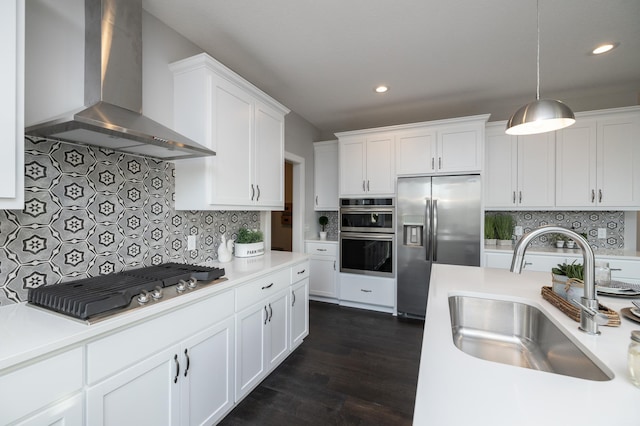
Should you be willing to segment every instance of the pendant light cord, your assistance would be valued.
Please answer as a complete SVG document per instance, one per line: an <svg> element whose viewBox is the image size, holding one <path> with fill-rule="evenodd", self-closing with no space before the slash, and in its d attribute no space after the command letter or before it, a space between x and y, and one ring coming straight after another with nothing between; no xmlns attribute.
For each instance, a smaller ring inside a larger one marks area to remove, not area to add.
<svg viewBox="0 0 640 426"><path fill-rule="evenodd" d="M537 29L537 98L535 99L540 100L540 27L539 23L540 17L539 4L539 0L536 0L537 18L537 23L536 21Z"/></svg>

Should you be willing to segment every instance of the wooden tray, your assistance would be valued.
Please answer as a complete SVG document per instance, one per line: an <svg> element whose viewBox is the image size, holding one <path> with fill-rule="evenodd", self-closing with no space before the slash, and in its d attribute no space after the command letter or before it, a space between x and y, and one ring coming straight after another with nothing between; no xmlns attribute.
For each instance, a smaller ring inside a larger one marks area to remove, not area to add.
<svg viewBox="0 0 640 426"><path fill-rule="evenodd" d="M543 298L555 306L572 319L578 323L580 320L580 309L558 295L554 292L551 287L543 286L541 292ZM599 311L605 314L610 319L606 326L621 326L621 320L618 313L599 303Z"/></svg>

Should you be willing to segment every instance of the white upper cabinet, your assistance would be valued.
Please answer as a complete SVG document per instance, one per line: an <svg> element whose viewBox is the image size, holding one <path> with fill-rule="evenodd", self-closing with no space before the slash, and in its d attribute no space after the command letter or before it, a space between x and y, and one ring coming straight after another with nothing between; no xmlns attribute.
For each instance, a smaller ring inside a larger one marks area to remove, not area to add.
<svg viewBox="0 0 640 426"><path fill-rule="evenodd" d="M216 156L197 159L175 161L176 186L175 205L177 210L243 209L262 210L282 210L284 206L284 117L289 110L206 54L202 54L171 64L171 69L174 74L174 117L176 130L216 152Z"/></svg>
<svg viewBox="0 0 640 426"><path fill-rule="evenodd" d="M549 208L555 206L555 133L548 133L524 136L511 136L504 133L505 126L503 122L487 125L486 136L486 148L484 182L485 180L485 207L498 209L513 208Z"/></svg>
<svg viewBox="0 0 640 426"><path fill-rule="evenodd" d="M396 159L396 175L441 174L480 172L482 168L484 129L488 115L476 116L412 124L413 125L397 126L398 131L395 137Z"/></svg>
<svg viewBox="0 0 640 426"><path fill-rule="evenodd" d="M338 133L339 140L339 172L340 196L346 196L393 195L395 191L394 184L394 135L386 133L376 133L356 134L359 132Z"/></svg>
<svg viewBox="0 0 640 426"><path fill-rule="evenodd" d="M0 127L2 131L2 154L0 158L0 209L24 209L24 41L25 19L25 5L24 0L8 0L0 3L0 56L3 60L3 65L0 69L0 92L2 96L0 100Z"/></svg>
<svg viewBox="0 0 640 426"><path fill-rule="evenodd" d="M571 208L616 208L620 209L637 208L640 204L640 146L637 141L640 136L640 109L635 107L606 111L576 114L577 122L572 126L557 132L556 195L556 205Z"/></svg>
<svg viewBox="0 0 640 426"><path fill-rule="evenodd" d="M333 141L317 142L314 145L314 210L321 211L331 211L339 209L338 180L338 140Z"/></svg>

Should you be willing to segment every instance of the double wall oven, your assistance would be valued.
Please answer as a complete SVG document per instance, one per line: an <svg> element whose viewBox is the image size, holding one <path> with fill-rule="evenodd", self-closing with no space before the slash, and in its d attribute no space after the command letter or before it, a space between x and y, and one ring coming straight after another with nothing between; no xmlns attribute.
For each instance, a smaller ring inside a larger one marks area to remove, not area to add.
<svg viewBox="0 0 640 426"><path fill-rule="evenodd" d="M395 208L393 198L340 199L340 272L387 277L393 277L395 272L393 263L394 253L394 220Z"/></svg>

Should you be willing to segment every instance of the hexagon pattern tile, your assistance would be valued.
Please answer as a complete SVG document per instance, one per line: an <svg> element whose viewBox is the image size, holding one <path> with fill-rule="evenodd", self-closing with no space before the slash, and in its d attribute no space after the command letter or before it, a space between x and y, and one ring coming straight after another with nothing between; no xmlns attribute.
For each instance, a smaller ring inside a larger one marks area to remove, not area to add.
<svg viewBox="0 0 640 426"><path fill-rule="evenodd" d="M492 214L509 214L513 216L517 226L522 226L525 234L538 226L547 225L556 225L575 230L579 233L586 233L588 242L595 249L619 249L624 248L625 212L613 211L581 212L577 211L555 212L533 211L521 212L513 211L511 212L486 212ZM532 241L531 246L552 246L551 239L546 236L542 236ZM607 238L598 240L598 228L606 228Z"/></svg>
<svg viewBox="0 0 640 426"><path fill-rule="evenodd" d="M239 227L260 228L259 215L254 212L240 211L175 211L174 206L174 163L128 155L108 150L27 137L25 141L25 208L21 211L0 209L0 305L25 301L29 288L115 272L125 269L159 264L170 261L196 263L217 258L217 249L223 232L230 238L236 238ZM186 251L186 235L197 235L197 250Z"/></svg>

